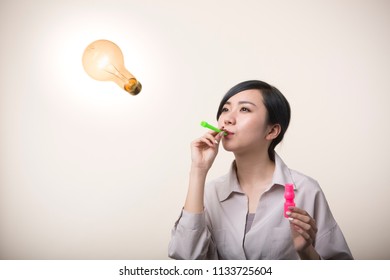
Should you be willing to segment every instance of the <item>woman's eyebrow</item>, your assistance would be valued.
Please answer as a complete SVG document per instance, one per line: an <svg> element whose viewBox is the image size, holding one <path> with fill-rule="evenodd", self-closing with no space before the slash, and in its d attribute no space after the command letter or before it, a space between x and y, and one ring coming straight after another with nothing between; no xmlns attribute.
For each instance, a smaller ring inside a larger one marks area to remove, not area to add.
<svg viewBox="0 0 390 280"><path fill-rule="evenodd" d="M250 104L256 107L258 106L254 103L249 101L239 101L238 104ZM224 104L229 105L231 105L231 103L232 102L228 101Z"/></svg>

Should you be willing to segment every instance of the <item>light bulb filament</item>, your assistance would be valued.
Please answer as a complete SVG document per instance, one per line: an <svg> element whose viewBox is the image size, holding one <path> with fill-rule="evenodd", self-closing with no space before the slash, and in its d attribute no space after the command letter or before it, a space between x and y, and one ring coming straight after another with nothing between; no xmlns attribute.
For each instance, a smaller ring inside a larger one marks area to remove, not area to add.
<svg viewBox="0 0 390 280"><path fill-rule="evenodd" d="M128 80L114 65L110 64L106 66L103 70L108 73L120 79L125 82Z"/></svg>

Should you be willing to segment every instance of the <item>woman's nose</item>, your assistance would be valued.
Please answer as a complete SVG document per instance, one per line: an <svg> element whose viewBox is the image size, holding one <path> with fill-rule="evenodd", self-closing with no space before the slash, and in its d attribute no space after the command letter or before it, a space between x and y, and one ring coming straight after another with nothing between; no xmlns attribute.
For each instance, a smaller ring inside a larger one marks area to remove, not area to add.
<svg viewBox="0 0 390 280"><path fill-rule="evenodd" d="M229 113L224 116L224 120L223 121L224 125L230 125L235 124L235 118L233 114L234 113L229 112L231 113Z"/></svg>

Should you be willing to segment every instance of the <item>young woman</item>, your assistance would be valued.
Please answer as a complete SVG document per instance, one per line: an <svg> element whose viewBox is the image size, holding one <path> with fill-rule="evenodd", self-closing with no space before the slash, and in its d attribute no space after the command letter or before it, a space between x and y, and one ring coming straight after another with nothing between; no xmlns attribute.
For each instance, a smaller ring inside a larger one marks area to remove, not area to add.
<svg viewBox="0 0 390 280"><path fill-rule="evenodd" d="M169 247L169 257L177 259L352 259L351 253L340 229L332 215L325 197L318 183L311 178L288 168L274 150L277 144L282 140L290 121L290 107L288 102L279 90L264 82L254 80L240 83L229 90L220 103L217 115L218 125L223 133L208 132L190 144L192 160L189 187L184 207L179 218L174 227ZM205 184L206 176L214 161L221 141L225 150L233 152L235 159L228 174ZM290 207L287 220L284 216L284 185L294 183L295 203L297 207Z"/></svg>

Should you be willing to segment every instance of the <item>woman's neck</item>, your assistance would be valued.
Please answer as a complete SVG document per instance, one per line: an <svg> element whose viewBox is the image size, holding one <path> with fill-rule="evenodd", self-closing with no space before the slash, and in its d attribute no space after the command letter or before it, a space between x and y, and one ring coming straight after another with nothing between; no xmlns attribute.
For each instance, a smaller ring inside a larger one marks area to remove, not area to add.
<svg viewBox="0 0 390 280"><path fill-rule="evenodd" d="M245 154L235 155L238 181L243 189L248 189L259 188L264 189L271 183L273 175L275 168L275 164L269 157L267 151L263 152L257 152L249 153Z"/></svg>

